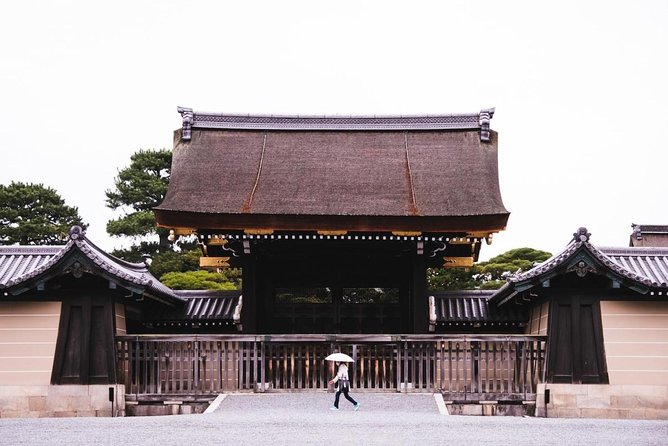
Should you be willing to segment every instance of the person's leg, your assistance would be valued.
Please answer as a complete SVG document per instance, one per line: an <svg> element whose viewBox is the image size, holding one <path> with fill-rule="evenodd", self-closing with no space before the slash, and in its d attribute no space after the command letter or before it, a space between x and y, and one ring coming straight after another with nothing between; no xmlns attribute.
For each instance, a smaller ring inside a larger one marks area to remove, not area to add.
<svg viewBox="0 0 668 446"><path fill-rule="evenodd" d="M339 404L340 394L341 394L341 390L338 390L336 393L335 398L334 407L338 408Z"/></svg>
<svg viewBox="0 0 668 446"><path fill-rule="evenodd" d="M352 403L353 405L357 405L357 402L349 395L348 388L344 386L343 391L344 395L346 399Z"/></svg>

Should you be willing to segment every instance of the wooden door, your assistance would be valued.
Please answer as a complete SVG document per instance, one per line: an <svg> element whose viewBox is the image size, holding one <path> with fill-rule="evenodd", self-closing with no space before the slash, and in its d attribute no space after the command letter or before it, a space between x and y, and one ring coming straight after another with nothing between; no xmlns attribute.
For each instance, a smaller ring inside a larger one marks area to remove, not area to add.
<svg viewBox="0 0 668 446"><path fill-rule="evenodd" d="M115 362L113 332L113 316L111 299L103 297L79 296L64 301L62 306L60 324L52 373L52 384L105 384L115 382Z"/></svg>
<svg viewBox="0 0 668 446"><path fill-rule="evenodd" d="M547 373L549 382L562 383L608 383L608 378L604 350L599 300L592 297L567 294L553 299L550 312L549 331L548 369Z"/></svg>

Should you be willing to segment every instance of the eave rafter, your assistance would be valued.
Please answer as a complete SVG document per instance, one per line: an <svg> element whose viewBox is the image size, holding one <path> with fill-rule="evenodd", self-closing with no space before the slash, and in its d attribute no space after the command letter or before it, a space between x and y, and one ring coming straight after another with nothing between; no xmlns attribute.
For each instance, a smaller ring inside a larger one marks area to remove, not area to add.
<svg viewBox="0 0 668 446"><path fill-rule="evenodd" d="M203 256L200 260L200 267L213 270L242 265L242 255L252 252L251 245L258 243L288 243L292 244L319 243L357 243L388 244L412 243L417 256L424 256L429 266L445 268L470 268L477 259L483 239L476 234L465 232L444 235L424 233L418 231L406 232L401 231L383 232L352 232L344 230L336 231L282 231L247 229L243 231L220 232L209 230L199 230L196 234Z"/></svg>

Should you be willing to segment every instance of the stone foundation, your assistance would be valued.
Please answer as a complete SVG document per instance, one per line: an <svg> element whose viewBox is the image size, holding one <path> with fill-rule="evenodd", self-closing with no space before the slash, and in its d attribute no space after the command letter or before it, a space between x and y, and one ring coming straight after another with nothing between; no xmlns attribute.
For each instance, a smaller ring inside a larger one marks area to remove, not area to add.
<svg viewBox="0 0 668 446"><path fill-rule="evenodd" d="M537 391L536 415L541 417L582 418L645 419L668 419L668 385L621 385L585 384L549 384L539 384ZM545 404L546 389L550 394L550 402Z"/></svg>
<svg viewBox="0 0 668 446"><path fill-rule="evenodd" d="M148 404L138 404L133 401L127 403L127 416L156 416L171 415L194 414L200 414L204 412L210 404L208 403L201 403L174 401L157 402Z"/></svg>
<svg viewBox="0 0 668 446"><path fill-rule="evenodd" d="M125 390L123 385L107 385L53 385L31 386L0 386L0 418L21 417L72 417L125 416ZM112 404L109 400L109 387L114 387L115 399L112 412Z"/></svg>
<svg viewBox="0 0 668 446"><path fill-rule="evenodd" d="M478 403L454 403L446 402L446 407L449 415L488 416L534 416L535 408L534 402L521 402L521 404L510 404L502 402L492 401L483 401Z"/></svg>

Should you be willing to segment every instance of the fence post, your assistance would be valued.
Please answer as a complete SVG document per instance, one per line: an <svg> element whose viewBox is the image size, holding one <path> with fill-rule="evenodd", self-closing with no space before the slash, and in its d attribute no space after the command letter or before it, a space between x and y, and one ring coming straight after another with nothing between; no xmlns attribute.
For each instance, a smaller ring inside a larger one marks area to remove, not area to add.
<svg viewBox="0 0 668 446"><path fill-rule="evenodd" d="M261 361L259 366L260 368L261 382L261 386L262 392L266 392L266 373L265 368L266 370L265 349L265 343L264 339L260 341L261 353Z"/></svg>
<svg viewBox="0 0 668 446"><path fill-rule="evenodd" d="M200 360L199 351L199 342L195 336L194 345L194 360L195 358L194 365L194 385L195 395L199 394L199 364Z"/></svg>

